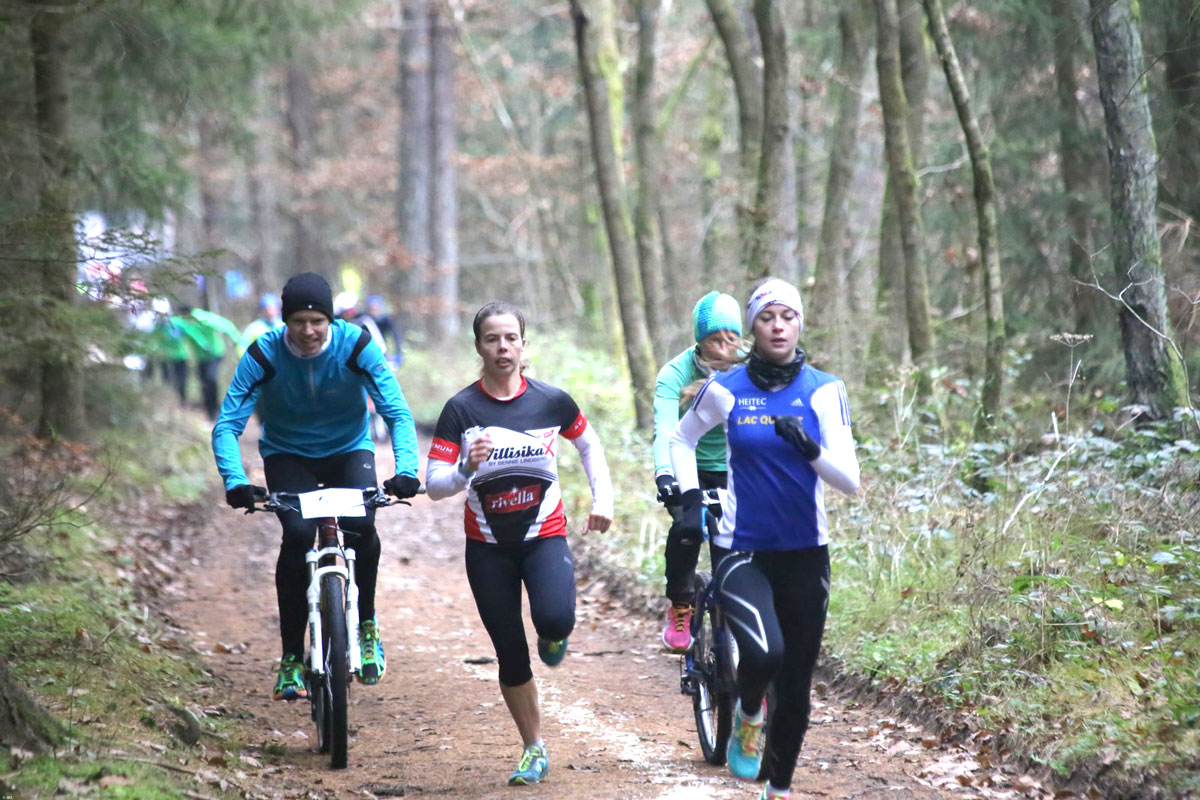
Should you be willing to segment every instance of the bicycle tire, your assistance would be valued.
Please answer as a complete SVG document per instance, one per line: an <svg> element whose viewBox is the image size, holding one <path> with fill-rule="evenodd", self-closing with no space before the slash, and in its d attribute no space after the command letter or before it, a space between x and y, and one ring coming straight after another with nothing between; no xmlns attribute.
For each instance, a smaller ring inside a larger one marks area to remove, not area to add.
<svg viewBox="0 0 1200 800"><path fill-rule="evenodd" d="M711 604L703 601L704 594L702 589L697 594L702 606L698 611L698 622L694 636L692 654L697 676L696 692L693 696L693 708L697 732L702 754L707 763L717 766L723 765L726 760L726 750L732 727L733 698L731 693L724 688L720 670L721 666L714 648L714 611ZM697 576L697 584L706 586L710 578L702 573Z"/></svg>
<svg viewBox="0 0 1200 800"><path fill-rule="evenodd" d="M348 656L348 638L345 611L344 588L341 576L327 573L321 580L321 612L324 644L325 674L323 683L324 741L328 747L331 767L335 769L346 768L348 759L348 706L347 701L349 677Z"/></svg>

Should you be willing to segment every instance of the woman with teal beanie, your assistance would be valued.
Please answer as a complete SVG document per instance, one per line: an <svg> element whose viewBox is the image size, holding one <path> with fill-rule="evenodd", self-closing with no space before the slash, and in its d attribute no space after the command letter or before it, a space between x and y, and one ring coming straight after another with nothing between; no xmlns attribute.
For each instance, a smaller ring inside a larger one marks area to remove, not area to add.
<svg viewBox="0 0 1200 800"><path fill-rule="evenodd" d="M653 452L657 495L672 517L665 552L666 595L670 601L662 636L664 644L672 652L685 652L691 645L690 625L694 601L693 581L702 541L686 534L680 525L679 486L674 477L667 445L681 415L681 405L690 403L697 387L714 371L725 369L737 357L742 329L742 311L737 299L727 294L712 290L698 301L693 310L693 329L696 345L679 354L662 367L657 376L654 406L654 431ZM702 489L724 488L726 484L726 443L723 430L718 427L707 433L695 448ZM715 548L712 554L714 567L721 554Z"/></svg>

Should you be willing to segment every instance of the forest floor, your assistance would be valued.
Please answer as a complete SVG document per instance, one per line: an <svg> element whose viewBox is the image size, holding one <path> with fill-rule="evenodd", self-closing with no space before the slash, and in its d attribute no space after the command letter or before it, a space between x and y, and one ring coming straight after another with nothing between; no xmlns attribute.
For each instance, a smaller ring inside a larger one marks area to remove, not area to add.
<svg viewBox="0 0 1200 800"><path fill-rule="evenodd" d="M307 702L277 703L269 698L278 646L273 573L278 546L278 525L271 515L244 517L218 506L189 548L193 554L167 612L189 635L214 679L192 702L237 723L238 737L248 743L235 768L223 769L230 788L245 797L276 798L410 797L433 798L738 798L756 797L760 789L702 761L689 699L679 693L679 657L660 651L658 620L633 612L605 593L602 581L580 582L576 627L565 662L550 670L533 657L551 766L547 781L536 787L506 787L506 778L520 755L520 741L498 691L493 649L481 625L463 571L462 497L436 504L421 496L411 506L382 509L377 520L383 548L376 604L388 657L388 673L380 686L352 686L350 764L346 770L329 770L327 757L317 753ZM816 687L812 723L794 781L793 798L1005 798L1053 796L1037 785L885 711L838 696L821 684ZM391 475L389 456L380 455L380 475ZM246 465L260 463L249 452Z"/></svg>

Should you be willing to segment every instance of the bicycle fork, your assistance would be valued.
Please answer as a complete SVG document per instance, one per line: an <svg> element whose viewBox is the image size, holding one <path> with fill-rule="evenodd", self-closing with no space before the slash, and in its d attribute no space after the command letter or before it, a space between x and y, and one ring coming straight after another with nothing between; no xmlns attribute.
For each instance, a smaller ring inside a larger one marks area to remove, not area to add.
<svg viewBox="0 0 1200 800"><path fill-rule="evenodd" d="M345 608L349 654L349 666L352 673L358 673L361 669L361 650L359 640L359 591L355 578L356 556L353 548L342 548L338 545L336 522L321 522L319 529L320 547L306 552L309 579L306 595L310 641L310 667L314 674L323 675L325 671L325 657L321 613L321 583L326 574L339 574L345 582ZM338 555L344 558L346 566L337 564Z"/></svg>

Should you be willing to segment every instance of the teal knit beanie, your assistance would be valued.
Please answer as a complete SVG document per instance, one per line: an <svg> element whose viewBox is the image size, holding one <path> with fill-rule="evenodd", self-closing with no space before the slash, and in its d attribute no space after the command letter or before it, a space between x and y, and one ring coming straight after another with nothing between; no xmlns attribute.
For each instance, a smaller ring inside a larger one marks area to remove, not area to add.
<svg viewBox="0 0 1200 800"><path fill-rule="evenodd" d="M742 332L741 307L738 301L732 296L714 290L702 297L695 306L693 312L693 325L695 340L699 342L715 332L729 330L740 336Z"/></svg>

